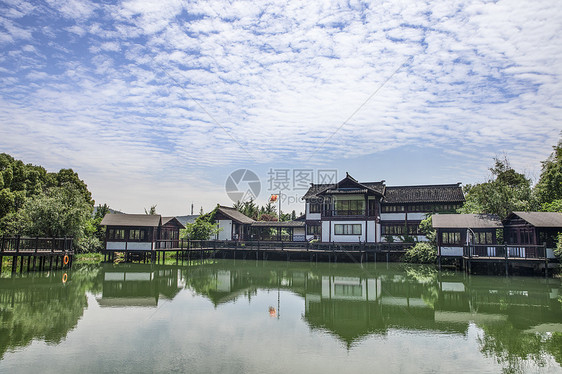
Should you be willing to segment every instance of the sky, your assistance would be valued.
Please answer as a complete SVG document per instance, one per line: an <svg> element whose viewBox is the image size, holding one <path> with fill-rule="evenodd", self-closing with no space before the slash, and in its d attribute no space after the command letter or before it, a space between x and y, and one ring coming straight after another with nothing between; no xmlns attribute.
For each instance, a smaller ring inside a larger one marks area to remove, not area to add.
<svg viewBox="0 0 562 374"><path fill-rule="evenodd" d="M87 184L97 202L128 213L140 213L154 204L160 214L180 215L211 209L217 204L232 205L226 185L231 173L253 177L234 181L234 190L246 191L255 174L261 185L257 203L264 204L272 192L282 192L282 209L304 210L300 197L305 192L303 170L316 183L328 174L341 180L347 172L361 182L385 180L387 185L405 185L484 182L495 157L508 157L513 167L537 181L542 164L562 135L562 4L559 0L523 1L256 1L126 1L58 0L36 1L0 0L0 151L51 171L72 167Z"/></svg>

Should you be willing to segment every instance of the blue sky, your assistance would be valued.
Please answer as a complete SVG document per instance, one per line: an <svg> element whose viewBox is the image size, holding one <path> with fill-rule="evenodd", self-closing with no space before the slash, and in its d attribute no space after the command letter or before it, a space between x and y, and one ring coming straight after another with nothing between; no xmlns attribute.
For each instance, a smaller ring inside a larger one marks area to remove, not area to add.
<svg viewBox="0 0 562 374"><path fill-rule="evenodd" d="M265 202L269 169L333 169L362 181L386 180L387 185L482 182L487 176L493 157L507 155L514 167L537 179L541 164L558 141L562 127L562 3L558 1L334 1L330 2L274 1L132 1L51 0L45 1L0 1L0 151L53 171L71 166L86 181L96 201L134 214L155 203L162 214L187 214L190 203L208 210L218 203L230 205L224 186L229 173L242 167L256 172L263 184L258 202Z"/></svg>

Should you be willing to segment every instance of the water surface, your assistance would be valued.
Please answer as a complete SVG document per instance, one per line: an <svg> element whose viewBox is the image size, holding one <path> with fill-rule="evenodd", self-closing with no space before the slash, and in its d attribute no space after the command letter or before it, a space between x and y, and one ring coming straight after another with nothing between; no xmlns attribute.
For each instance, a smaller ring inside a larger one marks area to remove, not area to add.
<svg viewBox="0 0 562 374"><path fill-rule="evenodd" d="M170 265L110 264L76 267L70 272L31 273L12 277L5 272L0 279L0 373L38 372L69 373L111 372L270 373L303 372L341 373L347 372L446 373L455 371L481 373L521 372L560 373L562 360L562 312L559 280L539 278L468 276L461 273L436 272L435 268L400 264L324 264L218 260L213 262L184 266Z"/></svg>

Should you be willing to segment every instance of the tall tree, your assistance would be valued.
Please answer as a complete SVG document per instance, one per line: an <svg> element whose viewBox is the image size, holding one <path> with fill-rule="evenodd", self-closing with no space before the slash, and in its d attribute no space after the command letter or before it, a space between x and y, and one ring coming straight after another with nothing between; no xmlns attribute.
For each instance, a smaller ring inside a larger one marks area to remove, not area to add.
<svg viewBox="0 0 562 374"><path fill-rule="evenodd" d="M474 185L466 185L464 188L466 202L459 211L461 213L481 213L496 214L502 219L513 211L527 211L536 209L537 206L531 192L531 181L522 174L517 172L511 167L507 158L501 159L495 158L493 167L489 169L492 174L491 178L486 182Z"/></svg>
<svg viewBox="0 0 562 374"><path fill-rule="evenodd" d="M553 151L551 154L542 164L541 174L538 182L535 187L534 191L538 201L541 205L543 210L556 211L560 211L558 207L562 206L562 138L555 147L553 145Z"/></svg>

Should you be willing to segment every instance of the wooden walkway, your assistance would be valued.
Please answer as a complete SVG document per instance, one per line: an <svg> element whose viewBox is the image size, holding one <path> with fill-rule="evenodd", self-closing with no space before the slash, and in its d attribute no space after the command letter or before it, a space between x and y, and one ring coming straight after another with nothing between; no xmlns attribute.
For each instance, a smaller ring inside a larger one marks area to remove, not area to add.
<svg viewBox="0 0 562 374"><path fill-rule="evenodd" d="M547 255L546 244L542 245L505 245L467 245L463 246L463 254L462 259L463 263L463 267L468 273L472 273L472 265L480 263L493 264L499 264L505 266L505 275L508 276L511 265L539 268L544 265L545 276L548 276L549 259Z"/></svg>
<svg viewBox="0 0 562 374"><path fill-rule="evenodd" d="M4 258L10 258L12 262L11 269L12 273L27 271L35 271L70 268L72 264L74 252L72 246L73 238L43 238L37 237L33 238L16 236L17 237L2 237L0 240L0 271L1 271Z"/></svg>
<svg viewBox="0 0 562 374"><path fill-rule="evenodd" d="M321 243L274 241L249 241L245 242L233 241L201 241L178 240L174 241L158 241L153 251L119 251L109 250L103 251L105 261L114 261L117 252L125 253L125 262L135 261L160 263L165 261L166 256L175 256L177 260L185 259L189 260L193 259L214 258L272 260L303 261L352 262L383 261L398 261L405 252L405 248L409 247L412 243Z"/></svg>

